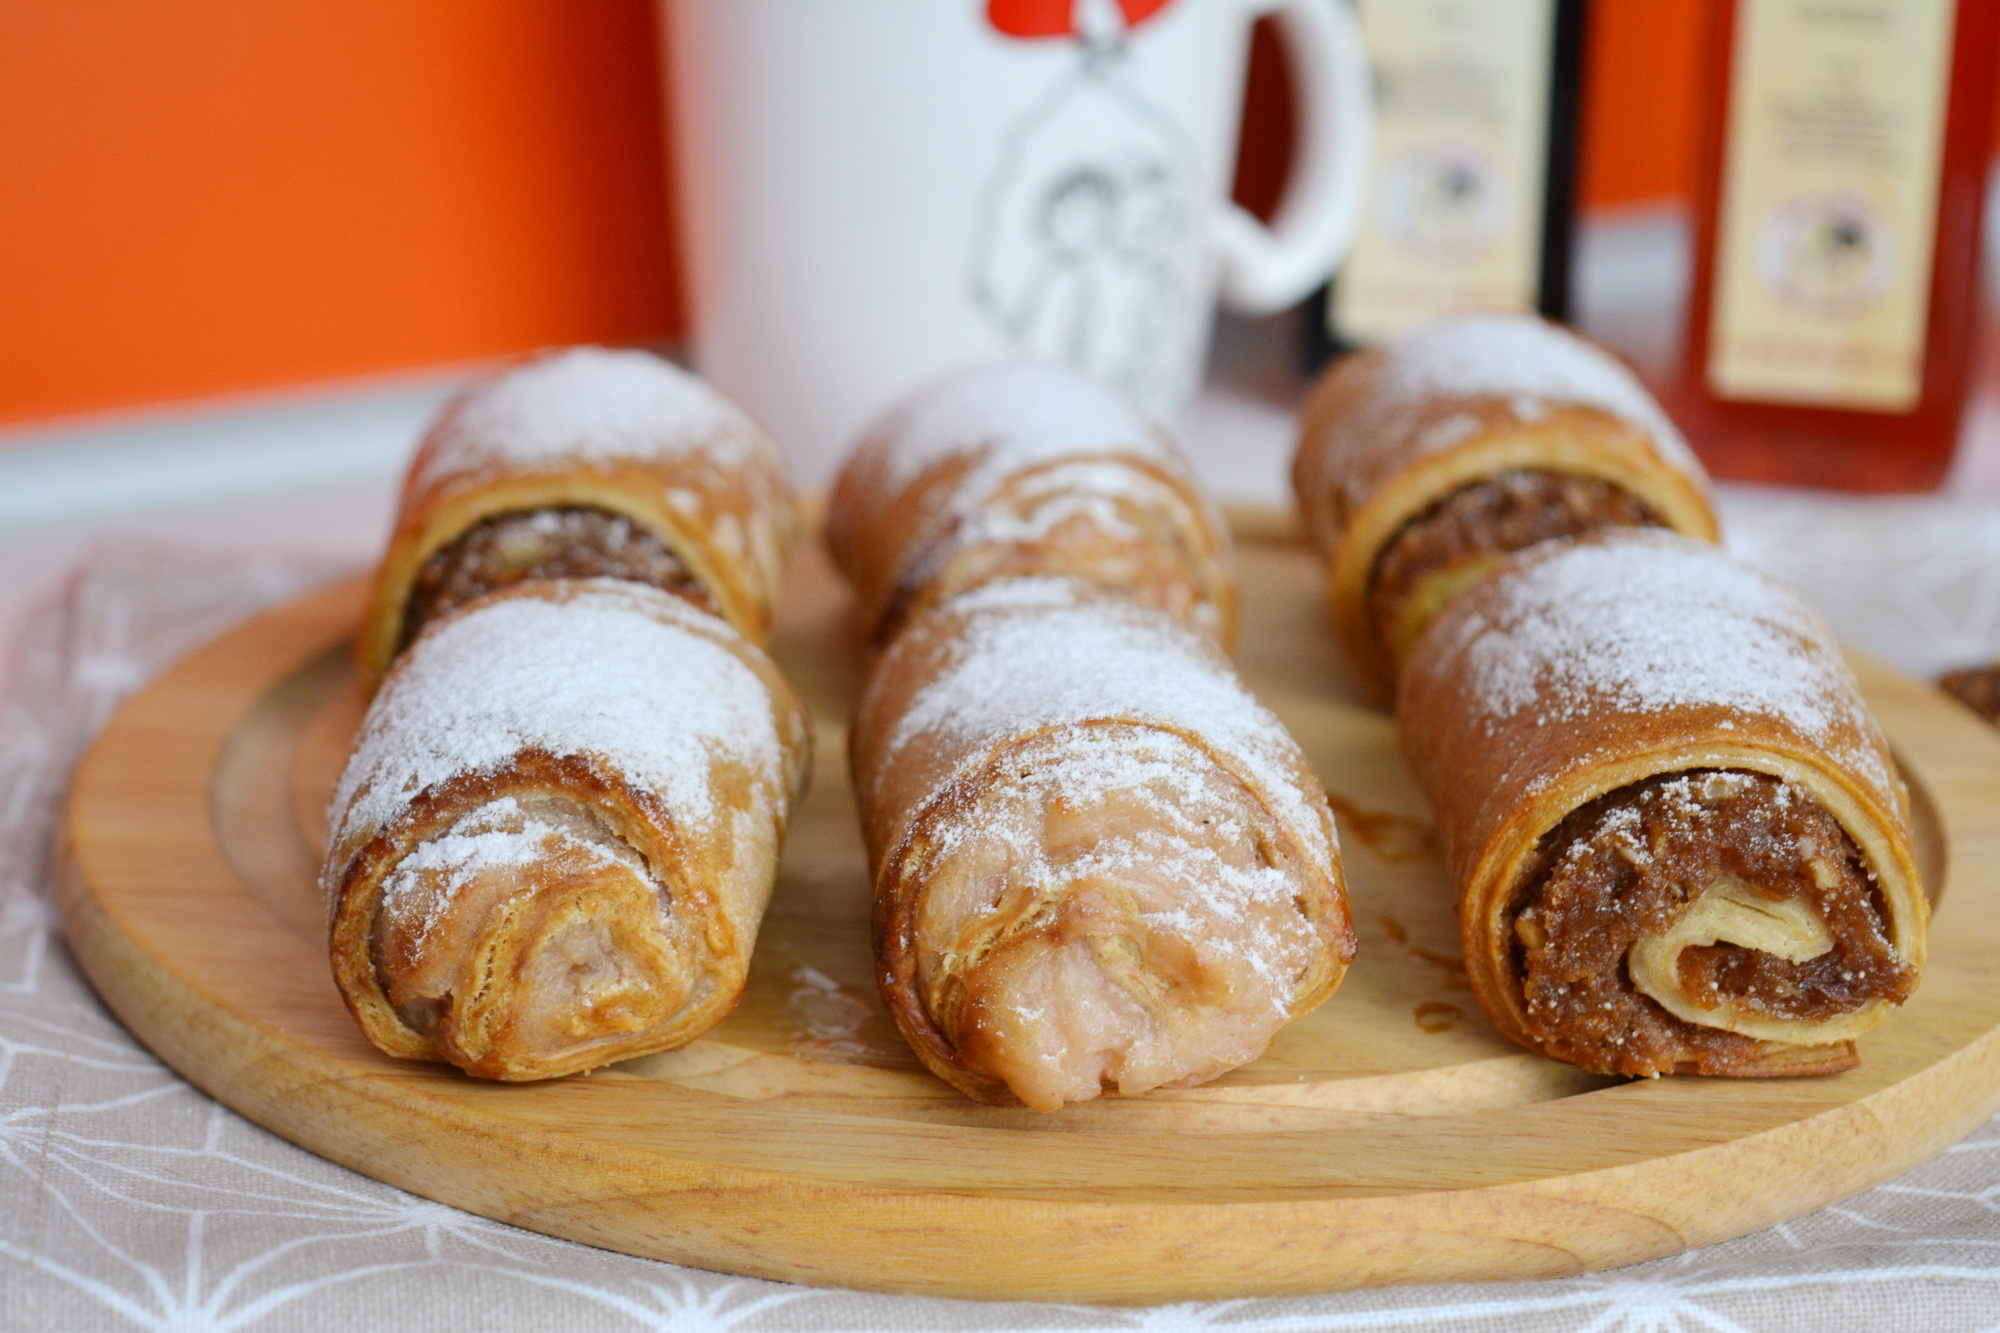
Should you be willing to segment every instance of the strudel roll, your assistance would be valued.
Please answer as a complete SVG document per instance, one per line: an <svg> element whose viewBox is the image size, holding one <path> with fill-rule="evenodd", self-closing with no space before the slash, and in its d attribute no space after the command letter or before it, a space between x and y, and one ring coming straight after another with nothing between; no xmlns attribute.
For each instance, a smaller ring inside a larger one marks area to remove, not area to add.
<svg viewBox="0 0 2000 1333"><path fill-rule="evenodd" d="M1005 361L950 374L918 391L867 432L835 482L827 528L830 550L857 592L862 620L882 642L922 610L990 581L1039 575L1077 577L1161 607L1228 644L1236 631L1237 589L1226 530L1172 439L1109 388L1058 366Z"/></svg>
<svg viewBox="0 0 2000 1333"><path fill-rule="evenodd" d="M1446 320L1335 363L1315 385L1304 408L1293 480L1305 526L1329 562L1329 593L1335 626L1368 687L1386 699L1407 648L1441 608L1512 552L1542 542L1611 527L1662 527L1711 542L1717 534L1704 473L1673 425L1626 367L1601 349L1534 316L1479 314Z"/></svg>
<svg viewBox="0 0 2000 1333"><path fill-rule="evenodd" d="M429 619L488 592L529 579L614 577L655 585L716 613L754 640L767 632L796 518L776 445L747 415L701 380L643 351L580 347L546 354L470 388L446 408L421 443L405 482L396 526L357 643L362 677L370 688Z"/></svg>
<svg viewBox="0 0 2000 1333"><path fill-rule="evenodd" d="M762 652L724 622L667 593L628 581L531 581L488 595L430 624L397 662L374 699L329 811L333 830L321 880L330 906L332 963L340 989L370 1041L392 1056L447 1061L479 1077L516 1081L552 1077L685 1043L719 1022L736 1002L774 877L782 831L807 769L811 732L802 706Z"/></svg>
<svg viewBox="0 0 2000 1333"><path fill-rule="evenodd" d="M912 622L880 657L855 720L849 754L875 883L878 976L894 1022L931 1071L977 1100L1050 1110L1114 1087L1124 1093L1203 1082L1259 1055L1286 1021L1317 1006L1337 985L1355 949L1334 829L1324 795L1292 737L1244 688L1216 645L1169 614L1071 580L1031 579L987 584Z"/></svg>
<svg viewBox="0 0 2000 1333"><path fill-rule="evenodd" d="M1940 675L1937 682L1939 688L1956 699L1989 723L2000 723L2000 664L1949 670Z"/></svg>
<svg viewBox="0 0 2000 1333"><path fill-rule="evenodd" d="M1615 532L1550 545L1522 555L1446 608L1413 647L1398 691L1397 716L1405 753L1434 806L1447 863L1460 888L1463 949L1476 995L1496 1025L1518 1043L1609 1074L1808 1075L1852 1066L1854 1041L1911 994L1925 961L1928 909L1913 851L1907 794L1883 736L1827 629L1793 594L1710 546L1659 532Z"/></svg>

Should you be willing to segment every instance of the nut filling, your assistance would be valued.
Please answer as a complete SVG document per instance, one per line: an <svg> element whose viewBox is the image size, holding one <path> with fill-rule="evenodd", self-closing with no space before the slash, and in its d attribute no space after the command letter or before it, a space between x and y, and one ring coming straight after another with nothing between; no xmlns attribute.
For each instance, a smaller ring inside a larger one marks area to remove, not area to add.
<svg viewBox="0 0 2000 1333"><path fill-rule="evenodd" d="M1770 775L1704 770L1656 777L1609 794L1573 812L1545 838L1508 917L1529 1027L1554 1055L1596 1071L1629 1075L1746 1073L1772 1036L1792 1024L1822 1022L1877 1001L1900 1004L1914 988L1915 974L1886 938L1884 905L1858 850L1835 819L1805 792ZM1790 1039L1809 1046L1815 1039L1808 1027ZM1832 1056L1829 1071L1852 1061Z"/></svg>
<svg viewBox="0 0 2000 1333"><path fill-rule="evenodd" d="M1612 482L1596 478L1538 470L1505 471L1455 491L1404 524L1378 556L1371 574L1369 602L1373 625L1380 642L1397 658L1450 599L1481 578L1500 557L1544 542L1614 527L1665 527L1666 521L1647 505Z"/></svg>
<svg viewBox="0 0 2000 1333"><path fill-rule="evenodd" d="M684 598L712 613L718 611L711 599L659 536L626 516L588 507L563 507L499 514L478 524L432 555L419 572L409 595L401 646L406 646L428 621L490 592L538 579L611 577L647 584Z"/></svg>

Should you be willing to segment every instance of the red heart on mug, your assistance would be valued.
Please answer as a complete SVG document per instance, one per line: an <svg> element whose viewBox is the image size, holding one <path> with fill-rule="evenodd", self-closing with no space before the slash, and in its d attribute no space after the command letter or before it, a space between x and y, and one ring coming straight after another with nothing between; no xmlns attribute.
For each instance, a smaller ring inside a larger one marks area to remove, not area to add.
<svg viewBox="0 0 2000 1333"><path fill-rule="evenodd" d="M1119 7L1123 11L1128 29L1135 29L1151 18L1166 6L1172 0L1118 0Z"/></svg>
<svg viewBox="0 0 2000 1333"><path fill-rule="evenodd" d="M1008 37L1028 39L1067 36L1071 32L1073 0L988 0L987 11L988 22L997 30Z"/></svg>
<svg viewBox="0 0 2000 1333"><path fill-rule="evenodd" d="M998 31L1010 37L1026 39L1073 36L1075 31L1074 14L1075 0L988 0L987 13L989 23ZM1115 0L1124 16L1128 30L1137 28L1169 4L1172 0Z"/></svg>

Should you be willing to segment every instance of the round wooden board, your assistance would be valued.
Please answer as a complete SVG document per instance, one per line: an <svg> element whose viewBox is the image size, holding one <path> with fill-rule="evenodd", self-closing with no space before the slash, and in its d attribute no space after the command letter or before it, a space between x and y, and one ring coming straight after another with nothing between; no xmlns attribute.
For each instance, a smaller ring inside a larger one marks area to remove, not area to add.
<svg viewBox="0 0 2000 1333"><path fill-rule="evenodd" d="M497 1085L380 1055L361 1038L331 983L315 876L328 796L362 710L346 650L364 590L352 581L275 610L189 657L123 708L80 766L71 798L63 908L74 950L102 996L137 1035L196 1084L274 1132L368 1175L480 1214L597 1246L735 1273L811 1283L960 1296L1125 1302L1282 1293L1400 1282L1546 1277L1666 1255L1788 1219L1876 1184L1949 1145L2000 1105L2000 740L1929 689L1861 661L1862 682L1918 786L1934 889L1951 860L1921 992L1862 1045L1858 1071L1802 1081L1604 1080L1521 1051L1496 1035L1471 1000L1459 956L1453 899L1386 716L1359 703L1323 623L1316 562L1269 518L1240 525L1248 614L1240 660L1252 685L1298 734L1339 813L1362 952L1336 996L1283 1031L1265 1058L1207 1086L1038 1113L975 1106L923 1072L894 1034L870 981L866 872L845 779L844 718L860 656L846 631L846 595L815 546L797 561L773 650L819 718L817 775L792 833L743 1004L724 1025L684 1050L545 1085Z"/></svg>

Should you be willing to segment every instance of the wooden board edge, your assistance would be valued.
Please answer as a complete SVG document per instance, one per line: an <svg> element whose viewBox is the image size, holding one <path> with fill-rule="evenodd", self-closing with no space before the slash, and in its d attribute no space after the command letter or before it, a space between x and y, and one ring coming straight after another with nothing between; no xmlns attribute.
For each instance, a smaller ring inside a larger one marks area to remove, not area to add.
<svg viewBox="0 0 2000 1333"><path fill-rule="evenodd" d="M1870 1097L1762 1133L1675 1157L1487 1189L1271 1202L1083 1203L880 1189L661 1157L615 1164L605 1195L555 1197L496 1188L475 1197L447 1169L492 1162L469 1148L471 1122L436 1099L397 1098L393 1079L299 1050L204 1000L198 988L119 930L73 856L65 855L57 900L79 962L115 1014L184 1076L266 1128L359 1171L479 1214L589 1244L756 1277L926 1295L1145 1304L1168 1300L1301 1294L1397 1282L1549 1277L1631 1263L1734 1237L1865 1190L1952 1143L2000 1105L2000 1036L1994 1032ZM393 1150L325 1147L326 1125L377 1110L405 1118L388 1133ZM1781 1205L1740 1205L1725 1219L1705 1218L1697 1204L1782 1172L1793 1189ZM943 1275L925 1265L962 1262L967 1233L1006 1241L1005 1262L983 1276ZM773 1200L832 1220L809 1235L772 1224ZM1631 1206L1635 1192L1679 1198L1666 1219ZM1900 1139L1883 1131L1914 1116L1926 1132ZM603 1167L589 1142L566 1145L573 1159ZM710 1223L699 1237L667 1220L688 1214ZM411 1118L434 1128L428 1147L408 1132ZM1152 1265L1175 1276L1172 1287L1138 1276ZM605 1219L611 1213L631 1219L614 1237ZM1555 1244L1553 1231L1593 1242ZM1227 1256L1191 1252L1204 1242ZM503 1154L518 1163L521 1144Z"/></svg>
<svg viewBox="0 0 2000 1333"><path fill-rule="evenodd" d="M58 901L77 958L108 1006L159 1056L203 1090L274 1133L373 1178L496 1220L619 1252L765 1279L943 1297L1131 1304L1303 1294L1394 1283L1541 1279L1626 1265L1733 1238L1867 1190L1951 1144L2000 1106L2000 1032L1871 1097L1765 1133L1672 1158L1481 1190L1229 1203L1060 1203L1030 1198L879 1189L652 1155L608 1165L591 1141L528 1143L518 1126L469 1114L362 1068L298 1050L213 1005L113 925L71 856L64 856ZM587 1195L550 1187L553 1155L604 1178L604 1190ZM1789 1188L1780 1204L1766 1191L1714 1218L1697 1201L1732 1198L1782 1171ZM992 1272L963 1272L967 1234L1006 1242ZM496 1164L540 1159L525 1187L491 1187ZM1928 1131L1893 1148L1883 1125L1917 1115ZM361 1143L342 1124L379 1116L393 1122ZM1640 1208L1634 1198L1678 1201L1676 1209Z"/></svg>

